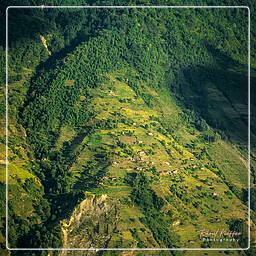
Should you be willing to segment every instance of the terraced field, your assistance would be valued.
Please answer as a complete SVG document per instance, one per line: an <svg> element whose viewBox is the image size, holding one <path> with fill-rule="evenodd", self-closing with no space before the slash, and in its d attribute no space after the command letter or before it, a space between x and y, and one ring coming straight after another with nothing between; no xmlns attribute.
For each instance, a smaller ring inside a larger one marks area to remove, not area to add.
<svg viewBox="0 0 256 256"><path fill-rule="evenodd" d="M5 159L5 91L0 88L0 169L0 194L5 197L5 169L8 164L8 247L19 248L190 248L247 248L248 244L248 112L248 69L247 65L248 49L248 8L163 8L47 8L41 5L40 8L9 8L8 117L8 163ZM255 126L252 121L251 132L252 149L251 156L251 213L252 249L245 251L72 251L12 251L12 256L100 255L134 256L153 255L243 255L250 256L255 254L256 191L255 186ZM10 255L5 248L5 207L3 199L0 205L0 254ZM255 47L252 40L251 49L251 91L255 90ZM0 66L4 68L5 42L0 41ZM232 0L233 5L249 5L253 11L255 5ZM231 236L222 232L237 232L236 239L223 240ZM212 5L223 5L224 1L214 0ZM60 5L60 1L51 0L49 5ZM81 5L83 1L70 2L66 4ZM189 0L187 4L198 5L197 1ZM1 85L5 83L5 76L0 76ZM178 0L168 4L185 4ZM93 5L103 4L95 1L88 1ZM143 4L136 1L131 1L130 5ZM207 240L214 237L218 240Z"/></svg>
<svg viewBox="0 0 256 256"><path fill-rule="evenodd" d="M244 161L237 150L221 139L205 147L211 152L212 160L204 153L197 157L195 149L186 147L186 143L178 143L161 123L162 113L177 114L179 107L166 106L164 98L144 85L144 89L154 97L154 101L158 103L156 108L150 108L145 102L127 83L120 72L105 76L106 80L99 88L94 90L91 105L95 112L95 117L86 126L99 123L104 121L110 123L109 128L105 129L100 128L87 135L76 134L67 128L61 129L60 138L64 143L63 138L70 142L79 138L80 144L74 149L74 153L77 157L69 171L79 181L86 173L80 171L94 158L96 150L103 149L107 154L108 164L106 168L106 174L97 187L84 192L87 198L87 203L94 198L94 210L100 209L105 215L109 211L108 207L116 207L115 216L116 228L114 234L109 231L104 234L111 236L107 246L156 247L164 246L160 241L154 238L154 233L148 224L143 221L147 215L144 208L133 202L134 187L127 183L127 177L136 173L142 173L151 181L149 186L164 202L164 206L159 213L168 230L178 236L180 241L172 246L183 247L200 247L205 243L199 238L200 230L228 230L231 219L245 220L247 216L247 208L234 193L230 192L227 181L241 189L247 186L246 176L247 170ZM86 221L93 222L93 226L84 233L75 235L69 231L78 225L70 226L66 229L67 235L66 247L70 246L69 239L79 241L84 244L80 239L86 240L88 236L97 225L106 232L106 224L94 220L95 216L88 215L80 225L85 225ZM235 242L212 242L211 247L237 247ZM199 131L194 135L190 134L184 129L179 132L190 138L190 142L195 141L201 136ZM220 173L224 167L226 180ZM234 171L240 172L238 176ZM185 122L183 127L187 128ZM78 246L76 243L71 246ZM228 159L228 164L224 161Z"/></svg>

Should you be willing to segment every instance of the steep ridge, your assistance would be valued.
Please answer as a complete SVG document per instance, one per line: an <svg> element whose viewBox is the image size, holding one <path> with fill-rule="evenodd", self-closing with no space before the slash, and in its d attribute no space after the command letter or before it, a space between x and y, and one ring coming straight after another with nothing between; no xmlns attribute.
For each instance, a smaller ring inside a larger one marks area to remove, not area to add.
<svg viewBox="0 0 256 256"><path fill-rule="evenodd" d="M96 205L90 201L97 197L107 196L112 203L117 205L117 213L111 215L117 223L116 231L109 235L109 242L103 243L104 247L159 247L186 246L197 247L202 245L198 238L198 231L205 228L229 228L229 219L246 219L246 208L232 192L219 175L220 169L207 159L196 157L192 149L187 149L175 141L161 124L161 114L147 105L124 81L130 82L123 77L122 71L114 74L107 75L107 80L100 88L93 91L93 97L91 103L96 114L90 123L96 124L102 122L110 124L106 130L106 126L96 129L82 140L79 146L74 149L77 158L69 170L72 176L78 180L72 189L81 189L85 184L88 173L83 167L89 166L94 159L95 152L102 149L108 156L109 164L104 171L105 175L96 188L85 190L86 199L73 214L80 215L85 213L91 222L85 221L84 226L88 227L95 234L104 235L104 228L95 230L95 226L100 225L95 219L94 213L90 216L82 204ZM179 242L173 236L159 238L152 223L152 217L163 225L157 228L163 232L178 232ZM143 87L145 92L156 98L160 105L161 97L143 83L137 85L137 88ZM81 224L77 217L75 221L70 220L69 224L73 222L73 229ZM104 203L98 202L94 210L102 208L104 213ZM238 164L242 171L246 174L246 169L241 160ZM226 152L235 154L233 149L226 145ZM102 247L101 243L95 241L94 247ZM217 139L216 144L225 142ZM60 138L68 137L60 133ZM81 243L72 242L78 247ZM168 227L166 231L162 226ZM68 237L73 235L68 232ZM169 111L174 111L172 107Z"/></svg>
<svg viewBox="0 0 256 256"><path fill-rule="evenodd" d="M38 70L34 77L25 85L19 80L21 87L18 92L14 82L12 91L14 99L22 97L13 110L13 134L10 158L10 178L13 182L13 198L9 201L18 208L12 212L11 245L19 247L173 247L246 247L247 211L247 151L242 145L246 140L246 93L239 93L246 83L246 76L244 48L246 41L235 39L244 34L244 28L232 27L233 31L223 35L223 28L233 23L232 14L242 19L244 11L231 13L225 11L219 15L218 27L214 25L214 13L188 11L180 12L136 11L131 10L115 16L116 25L97 31L97 35L80 44L65 57L55 62L54 50L51 57L52 61L46 70ZM206 242L200 239L199 231L205 229L214 230L218 229L242 231L243 235L239 242ZM206 30L215 51L204 41ZM16 197L15 185L22 192L20 197ZM26 213L23 208L24 204L32 206ZM51 35L46 35L51 51ZM64 251L63 255L72 255L72 252ZM237 86L238 90L232 91L232 86ZM37 205L44 206L36 212ZM212 106L205 106L209 99ZM58 36L53 35L53 44ZM237 121L241 131L235 125ZM208 22L205 28L205 18ZM103 252L107 255L113 252ZM221 44L218 40L226 42Z"/></svg>

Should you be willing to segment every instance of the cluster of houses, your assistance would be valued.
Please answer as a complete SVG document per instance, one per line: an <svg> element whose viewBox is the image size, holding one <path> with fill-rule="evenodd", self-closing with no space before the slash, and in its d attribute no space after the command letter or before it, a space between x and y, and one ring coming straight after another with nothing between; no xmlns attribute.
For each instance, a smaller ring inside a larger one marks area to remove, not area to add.
<svg viewBox="0 0 256 256"><path fill-rule="evenodd" d="M174 173L174 175L178 173L178 170L164 170L159 172L160 176L169 175L173 175Z"/></svg>

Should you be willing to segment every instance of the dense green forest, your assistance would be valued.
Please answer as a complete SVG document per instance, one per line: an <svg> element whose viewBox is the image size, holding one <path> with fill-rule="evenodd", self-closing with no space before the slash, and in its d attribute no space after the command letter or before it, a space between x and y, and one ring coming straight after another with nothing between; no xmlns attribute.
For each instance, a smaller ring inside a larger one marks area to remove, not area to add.
<svg viewBox="0 0 256 256"><path fill-rule="evenodd" d="M183 248L248 248L248 173L247 169L248 153L248 8L187 9L151 8L8 8L8 111L9 129L8 244L12 248ZM251 15L251 135L251 249L247 251L225 251L218 254L247 255L255 254L255 205L256 131L254 110L255 96L255 18ZM211 242L200 239L198 233L201 229L238 231L242 233L237 242ZM36 3L29 1L12 1L7 5L124 5L123 1L40 1ZM0 100L1 134L0 139L1 159L5 159L5 91L2 87ZM51 255L122 255L117 251L101 251L93 253L84 251L51 251ZM3 201L0 208L1 252L8 255L5 249L5 206ZM208 1L207 5L248 5L253 13L255 5L252 1L216 1ZM12 255L49 255L47 251L12 251ZM1 196L5 194L5 160L0 161L3 171L0 181ZM1 69L5 68L5 39L0 38ZM184 255L178 251L151 251L148 255ZM126 5L154 5L153 1L128 1ZM158 1L157 5L184 5L183 1ZM1 9L1 34L5 34L5 10ZM185 5L205 5L205 1L190 0ZM1 72L1 84L5 84L5 73ZM145 255L140 251L130 255ZM205 255L215 255L208 250Z"/></svg>

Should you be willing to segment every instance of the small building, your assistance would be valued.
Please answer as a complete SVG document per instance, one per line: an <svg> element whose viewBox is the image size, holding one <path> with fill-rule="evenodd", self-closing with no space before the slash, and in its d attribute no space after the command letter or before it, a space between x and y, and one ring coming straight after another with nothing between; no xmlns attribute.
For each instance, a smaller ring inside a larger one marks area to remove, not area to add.
<svg viewBox="0 0 256 256"><path fill-rule="evenodd" d="M173 226L177 226L180 225L181 221L179 220L177 220L172 223Z"/></svg>

